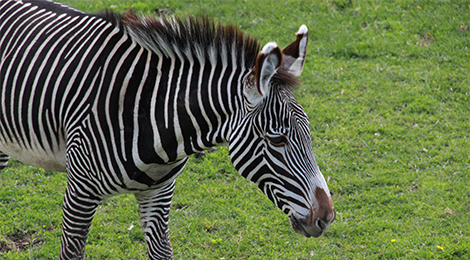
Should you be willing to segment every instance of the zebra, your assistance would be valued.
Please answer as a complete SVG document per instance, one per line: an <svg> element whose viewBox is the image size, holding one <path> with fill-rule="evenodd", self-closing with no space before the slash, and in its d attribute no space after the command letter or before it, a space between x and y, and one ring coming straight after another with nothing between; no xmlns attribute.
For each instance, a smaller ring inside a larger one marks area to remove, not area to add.
<svg viewBox="0 0 470 260"><path fill-rule="evenodd" d="M243 177L255 183L270 200L287 215L294 231L308 237L321 237L336 217L328 186L314 158L307 115L291 93L303 68L308 42L308 28L303 24L296 34L296 40L282 50L275 42L269 42L262 47L254 37L245 34L235 25L223 25L207 17L155 17L139 15L132 11L121 13L108 11L98 14L88 14L48 0L0 0L0 169L4 168L10 157L34 166L67 173L67 184L64 195L62 237L58 259L83 259L88 232L97 207L107 198L126 193L133 193L138 201L140 217L149 259L173 259L168 229L169 213L176 180L183 170L190 156L215 146L228 146L229 156L234 166Z"/></svg>

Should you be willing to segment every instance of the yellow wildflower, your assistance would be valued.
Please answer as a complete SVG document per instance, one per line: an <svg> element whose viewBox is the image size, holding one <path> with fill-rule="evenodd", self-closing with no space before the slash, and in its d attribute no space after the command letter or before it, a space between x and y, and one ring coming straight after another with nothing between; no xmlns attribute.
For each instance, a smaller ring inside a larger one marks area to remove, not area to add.
<svg viewBox="0 0 470 260"><path fill-rule="evenodd" d="M441 246L437 245L437 248L442 251L444 251L444 248Z"/></svg>
<svg viewBox="0 0 470 260"><path fill-rule="evenodd" d="M396 242L396 239L391 239L392 244L393 243Z"/></svg>

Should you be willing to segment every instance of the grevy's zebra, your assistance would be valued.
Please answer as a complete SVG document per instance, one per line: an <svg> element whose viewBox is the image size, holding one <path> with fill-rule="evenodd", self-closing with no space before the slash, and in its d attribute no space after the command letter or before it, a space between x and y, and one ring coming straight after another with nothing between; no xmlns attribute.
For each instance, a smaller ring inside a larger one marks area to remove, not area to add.
<svg viewBox="0 0 470 260"><path fill-rule="evenodd" d="M139 204L141 220L149 255L151 259L172 258L172 252L168 232L168 217L175 181L183 169L189 155L217 145L228 145L233 164L244 177L254 182L289 217L294 230L306 236L320 236L329 226L335 217L329 190L313 156L307 116L292 95L290 87L302 70L307 44L307 27L301 26L293 43L281 51L275 43L267 43L260 52L256 39L245 36L235 27L218 25L206 18L170 19L139 18L131 12L121 16L109 12L103 15L91 15L48 1L28 1L0 0L0 170L5 166L9 156L30 164L52 170L68 172L68 180L63 209L63 234L59 259L80 259L84 257L84 246L92 218L98 205L108 197L124 193L134 192Z"/></svg>

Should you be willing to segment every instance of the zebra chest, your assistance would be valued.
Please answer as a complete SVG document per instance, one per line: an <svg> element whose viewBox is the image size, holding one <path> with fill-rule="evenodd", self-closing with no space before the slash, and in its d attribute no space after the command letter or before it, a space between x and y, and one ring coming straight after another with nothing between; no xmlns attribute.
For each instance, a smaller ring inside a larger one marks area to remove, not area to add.
<svg viewBox="0 0 470 260"><path fill-rule="evenodd" d="M180 175L184 168L189 158L185 158L175 162L166 164L151 164L139 165L138 169L127 171L127 177L124 181L126 186L130 189L134 189L143 190L163 186L176 179Z"/></svg>

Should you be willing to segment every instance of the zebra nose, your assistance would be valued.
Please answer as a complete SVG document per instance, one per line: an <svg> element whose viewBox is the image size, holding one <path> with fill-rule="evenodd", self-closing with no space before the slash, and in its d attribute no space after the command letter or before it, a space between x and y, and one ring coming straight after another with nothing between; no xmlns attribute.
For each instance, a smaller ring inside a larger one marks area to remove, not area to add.
<svg viewBox="0 0 470 260"><path fill-rule="evenodd" d="M316 223L316 225L322 232L326 231L326 230L336 218L336 213L334 209L331 210L333 211L328 212L323 216L322 217L318 217L314 223Z"/></svg>
<svg viewBox="0 0 470 260"><path fill-rule="evenodd" d="M335 219L336 215L331 198L324 189L317 187L315 194L316 203L313 204L309 212L304 221L300 221L305 231L311 235L315 237L320 236L324 233Z"/></svg>
<svg viewBox="0 0 470 260"><path fill-rule="evenodd" d="M324 232L331 224L336 218L336 213L333 206L332 201L330 196L328 196L325 190L318 187L315 192L315 199L316 197L318 208L317 206L316 211L311 212L312 221L318 228Z"/></svg>
<svg viewBox="0 0 470 260"><path fill-rule="evenodd" d="M336 214L333 208L330 210L322 211L322 214L317 214L319 213L317 210L316 214L312 211L306 216L301 216L294 213L290 218L291 225L294 231L307 237L318 237L322 235L329 227L336 218Z"/></svg>
<svg viewBox="0 0 470 260"><path fill-rule="evenodd" d="M327 228L327 223L323 220L319 218L320 219L317 219L316 223L317 227L321 230L325 230L323 229Z"/></svg>
<svg viewBox="0 0 470 260"><path fill-rule="evenodd" d="M306 216L298 216L297 214L293 214L290 218L291 225L294 231L307 237L318 237L322 235L328 227L330 225L323 220L319 218L317 219L312 218L311 215L304 217Z"/></svg>

